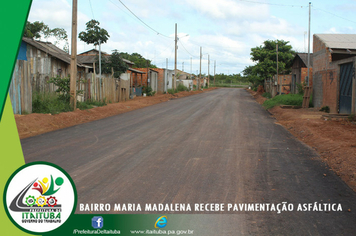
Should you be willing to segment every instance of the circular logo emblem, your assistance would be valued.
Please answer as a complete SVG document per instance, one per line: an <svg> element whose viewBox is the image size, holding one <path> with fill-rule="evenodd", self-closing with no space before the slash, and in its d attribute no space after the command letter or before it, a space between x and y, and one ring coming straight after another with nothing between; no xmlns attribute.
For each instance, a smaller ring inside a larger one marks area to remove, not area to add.
<svg viewBox="0 0 356 236"><path fill-rule="evenodd" d="M34 162L25 165L16 170L8 180L4 192L4 204L7 215L16 226L25 231L31 233L39 234L51 231L62 225L70 216L74 212L76 203L76 189L73 181L67 173L61 168L51 163L43 162Z"/></svg>

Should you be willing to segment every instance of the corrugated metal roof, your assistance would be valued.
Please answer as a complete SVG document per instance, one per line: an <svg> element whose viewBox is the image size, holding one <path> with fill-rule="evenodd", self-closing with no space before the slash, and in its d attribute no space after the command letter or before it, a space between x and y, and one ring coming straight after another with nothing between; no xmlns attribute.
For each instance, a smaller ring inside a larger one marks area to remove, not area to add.
<svg viewBox="0 0 356 236"><path fill-rule="evenodd" d="M98 50L94 48L95 49L91 49L82 53L78 54L79 55L88 54L89 52L89 55L94 54L92 55L97 55L99 52L99 50ZM103 51L100 52L103 54L109 55L109 54Z"/></svg>
<svg viewBox="0 0 356 236"><path fill-rule="evenodd" d="M97 62L98 55L87 55L85 56L77 55L77 58L80 63L87 64L91 64L95 62ZM102 57L106 57L108 56L104 56Z"/></svg>
<svg viewBox="0 0 356 236"><path fill-rule="evenodd" d="M320 38L326 45L328 47L332 49L356 49L356 34L316 34L316 36Z"/></svg>
<svg viewBox="0 0 356 236"><path fill-rule="evenodd" d="M145 72L131 68L128 68L128 70L133 72L141 74L145 74L147 72Z"/></svg>
<svg viewBox="0 0 356 236"><path fill-rule="evenodd" d="M99 54L99 51L96 49L92 49L90 50L77 55L78 61L79 59L81 63L91 64L97 61L97 58ZM122 59L125 63L129 64L134 65L134 62L132 62L126 59ZM111 55L102 51L102 57L105 57L107 58ZM83 54L87 54L88 55L83 55ZM89 53L91 54L88 54Z"/></svg>
<svg viewBox="0 0 356 236"><path fill-rule="evenodd" d="M308 53L297 53L296 56L298 56L302 61L307 68L308 62ZM313 64L313 53L310 53L310 65L312 68Z"/></svg>
<svg viewBox="0 0 356 236"><path fill-rule="evenodd" d="M70 64L71 60L71 56L66 52L49 42L46 42L34 40L30 38L23 37L23 41L31 45L48 54L65 62L68 64ZM81 67L88 67L78 62L77 65Z"/></svg>

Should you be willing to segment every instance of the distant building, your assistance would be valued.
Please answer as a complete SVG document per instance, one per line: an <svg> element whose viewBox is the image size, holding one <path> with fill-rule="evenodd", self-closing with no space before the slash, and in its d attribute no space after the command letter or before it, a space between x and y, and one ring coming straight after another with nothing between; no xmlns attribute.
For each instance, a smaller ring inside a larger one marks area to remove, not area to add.
<svg viewBox="0 0 356 236"><path fill-rule="evenodd" d="M142 80L137 80L137 86L149 86L153 89L152 90L157 92L158 93L163 93L167 92L167 90L172 88L174 72L174 70L165 69L159 68L135 68L136 70L147 73L143 75ZM135 85L135 80L134 83Z"/></svg>
<svg viewBox="0 0 356 236"><path fill-rule="evenodd" d="M88 66L93 67L94 63L97 63L98 61L99 54L99 50L95 49L91 49L91 50L81 53L77 55L77 59L80 63ZM128 66L131 69L134 64L134 63L128 60L124 59L122 59ZM109 58L110 56L111 55L107 53L102 51L101 53L101 57L105 58ZM93 72L93 69L92 69L88 72Z"/></svg>

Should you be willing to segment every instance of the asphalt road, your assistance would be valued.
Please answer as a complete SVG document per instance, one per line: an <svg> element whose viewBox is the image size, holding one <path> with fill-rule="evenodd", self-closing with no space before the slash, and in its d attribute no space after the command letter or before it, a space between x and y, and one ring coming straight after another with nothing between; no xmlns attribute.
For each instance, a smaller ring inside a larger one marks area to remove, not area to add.
<svg viewBox="0 0 356 236"><path fill-rule="evenodd" d="M276 204L286 202L294 205L293 211L279 213L272 211L227 212L201 212L214 214L190 216L206 235L356 235L356 194L325 165L314 151L294 138L269 115L244 89L218 89L210 92L178 99L111 117L22 140L22 144L26 162L39 161L48 161L63 167L74 179L78 193L78 203L108 203L113 204L144 203L190 203L226 203L271 203ZM334 203L342 205L342 211L297 211L298 204L315 203ZM78 207L76 213L89 213L80 212Z"/></svg>

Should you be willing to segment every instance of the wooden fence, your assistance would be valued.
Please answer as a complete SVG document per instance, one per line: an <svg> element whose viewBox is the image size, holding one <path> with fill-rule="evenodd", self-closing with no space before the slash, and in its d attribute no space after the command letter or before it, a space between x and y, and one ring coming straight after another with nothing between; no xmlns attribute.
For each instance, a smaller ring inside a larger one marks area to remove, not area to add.
<svg viewBox="0 0 356 236"><path fill-rule="evenodd" d="M49 93L53 92L57 89L55 85L48 82L50 78L56 76L52 74L43 74L31 72L31 61L17 60L9 90L10 98L12 103L14 114L32 113L32 94L35 92L45 93L45 92ZM85 101L89 100L100 101L113 102L111 103L125 101L129 99L130 83L130 74L123 74L120 79L113 78L112 74L103 74L101 78L93 73L78 72L77 81L77 89L84 92L76 97L80 101Z"/></svg>
<svg viewBox="0 0 356 236"><path fill-rule="evenodd" d="M78 101L85 101L89 100L100 101L106 100L106 102L114 103L128 100L129 98L130 80L125 80L122 78L128 74L123 74L121 79L116 79L110 74L103 74L101 79L97 74L90 73L83 76L79 76L79 81L77 89L83 91L84 94L78 95Z"/></svg>

